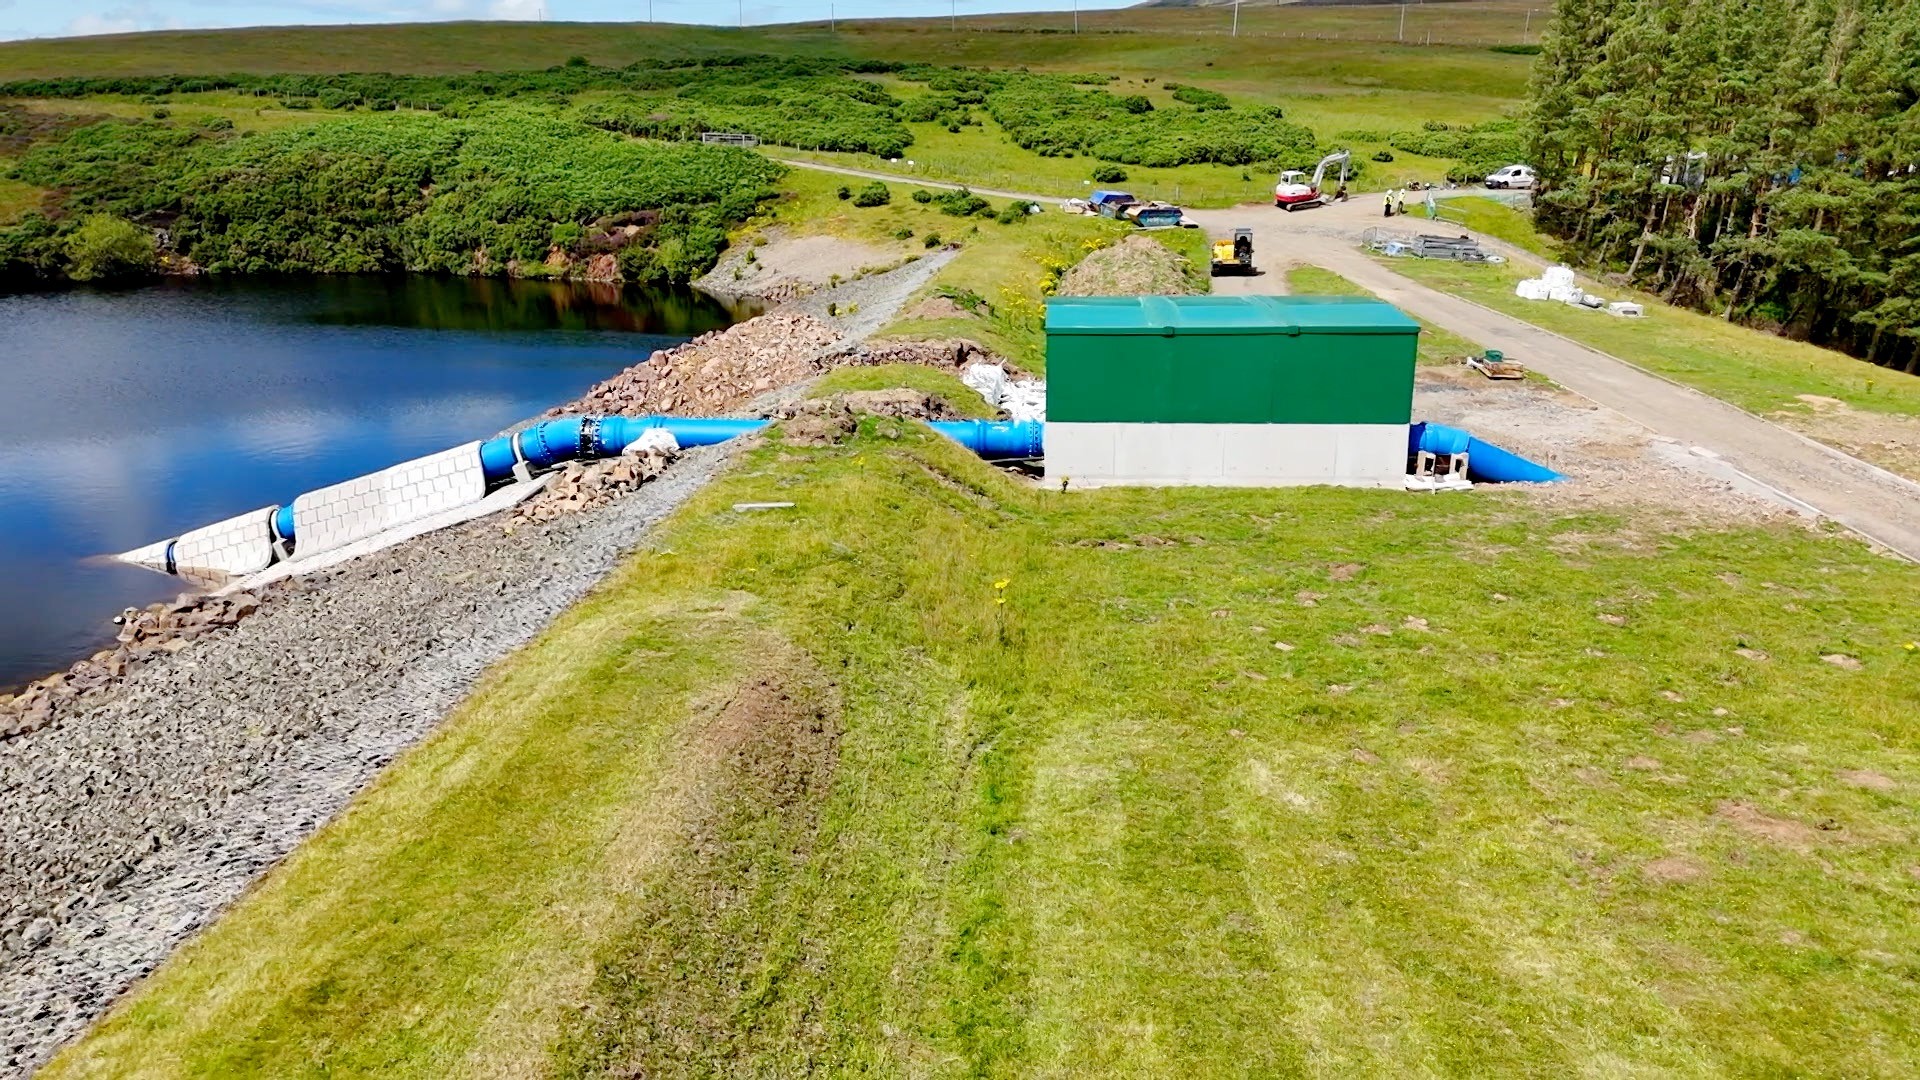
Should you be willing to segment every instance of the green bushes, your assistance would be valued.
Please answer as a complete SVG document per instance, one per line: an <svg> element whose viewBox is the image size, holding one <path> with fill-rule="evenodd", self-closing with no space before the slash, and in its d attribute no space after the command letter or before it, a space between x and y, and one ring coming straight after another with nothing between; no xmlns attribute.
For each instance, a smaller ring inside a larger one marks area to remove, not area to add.
<svg viewBox="0 0 1920 1080"><path fill-rule="evenodd" d="M933 193L925 189L916 189L911 194L911 198L915 203L922 204L929 204L933 202L934 198Z"/></svg>
<svg viewBox="0 0 1920 1080"><path fill-rule="evenodd" d="M126 220L108 215L89 215L66 239L69 277L77 281L95 281L140 276L152 273L157 263L154 238L147 230Z"/></svg>
<svg viewBox="0 0 1920 1080"><path fill-rule="evenodd" d="M1128 174L1125 169L1115 165L1103 164L1097 166L1092 170L1091 179L1097 183L1122 183L1128 180Z"/></svg>
<svg viewBox="0 0 1920 1080"><path fill-rule="evenodd" d="M1164 110L1142 113L1130 112L1121 97L1103 91L1079 89L1063 79L1048 76L1005 74L987 102L990 114L1019 146L1047 156L1087 155L1126 164L1162 167L1201 163L1244 165L1258 163L1290 167L1310 166L1320 155L1312 132L1265 109L1208 108L1196 111Z"/></svg>
<svg viewBox="0 0 1920 1080"><path fill-rule="evenodd" d="M1224 95L1195 86L1167 82L1164 87L1170 91L1175 100L1203 110L1216 110L1230 108L1230 104Z"/></svg>
<svg viewBox="0 0 1920 1080"><path fill-rule="evenodd" d="M874 181L863 187L853 195L852 202L855 207L869 208L888 204L891 199L890 190L884 182Z"/></svg>
<svg viewBox="0 0 1920 1080"><path fill-rule="evenodd" d="M352 272L398 270L499 273L517 261L529 270L555 245L618 253L622 272L641 281L685 281L708 268L725 245L725 228L750 214L783 169L758 154L730 148L637 142L549 116L497 107L470 119L387 114L338 119L286 131L240 137L154 124L100 123L35 148L19 165L30 182L68 191L69 205L137 219L146 214L174 215L173 233L180 252L214 272ZM622 215L641 227L635 235L598 224ZM14 272L28 260L14 243ZM75 256L75 268L86 273L95 263Z"/></svg>
<svg viewBox="0 0 1920 1080"><path fill-rule="evenodd" d="M1154 111L1154 107L1150 99L1143 95L1136 94L1123 97L1120 101L1121 107L1131 114L1142 114Z"/></svg>
<svg viewBox="0 0 1920 1080"><path fill-rule="evenodd" d="M1498 120L1471 126L1454 127L1434 121L1425 122L1421 130L1396 132L1387 140L1395 149L1427 156L1459 159L1458 163L1448 171L1448 178L1454 180L1476 179L1503 166L1525 160L1525 141L1515 120Z"/></svg>
<svg viewBox="0 0 1920 1080"><path fill-rule="evenodd" d="M932 201L942 213L958 217L992 214L992 210L988 201L974 194L964 186L958 189L945 191L933 197Z"/></svg>

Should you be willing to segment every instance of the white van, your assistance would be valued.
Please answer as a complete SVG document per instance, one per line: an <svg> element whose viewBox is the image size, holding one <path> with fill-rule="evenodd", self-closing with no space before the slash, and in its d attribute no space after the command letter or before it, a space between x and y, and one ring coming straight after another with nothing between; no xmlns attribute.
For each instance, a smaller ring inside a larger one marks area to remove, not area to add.
<svg viewBox="0 0 1920 1080"><path fill-rule="evenodd" d="M1533 170L1525 165L1514 164L1502 168L1484 178L1485 187L1492 189L1515 188L1532 188L1536 182Z"/></svg>

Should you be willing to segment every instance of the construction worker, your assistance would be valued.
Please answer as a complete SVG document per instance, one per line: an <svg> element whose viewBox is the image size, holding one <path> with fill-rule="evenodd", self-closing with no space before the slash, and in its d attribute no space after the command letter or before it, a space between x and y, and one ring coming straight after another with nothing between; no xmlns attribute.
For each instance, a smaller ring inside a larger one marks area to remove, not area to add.
<svg viewBox="0 0 1920 1080"><path fill-rule="evenodd" d="M1395 198L1396 206L1396 213L1400 216L1405 216L1406 212L1405 201L1405 189L1401 189L1397 194Z"/></svg>
<svg viewBox="0 0 1920 1080"><path fill-rule="evenodd" d="M1394 191L1390 188L1385 192L1384 213L1383 217L1390 218L1394 216Z"/></svg>

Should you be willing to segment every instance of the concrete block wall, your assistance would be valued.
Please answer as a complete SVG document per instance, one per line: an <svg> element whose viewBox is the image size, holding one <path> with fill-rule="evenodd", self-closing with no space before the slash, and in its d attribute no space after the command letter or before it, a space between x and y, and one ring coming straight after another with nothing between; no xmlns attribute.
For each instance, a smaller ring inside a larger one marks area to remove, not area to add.
<svg viewBox="0 0 1920 1080"><path fill-rule="evenodd" d="M167 548L172 545L174 570L180 576L214 583L264 570L272 561L271 518L277 507L269 506L190 531L173 540L149 545L121 554L120 559L165 572L167 568Z"/></svg>
<svg viewBox="0 0 1920 1080"><path fill-rule="evenodd" d="M1328 485L1399 488L1405 483L1408 427L1404 424L1086 423L1049 421L1046 430L1045 474L1050 479L1066 478L1075 486L1142 484L1224 486L1267 486Z"/></svg>
<svg viewBox="0 0 1920 1080"><path fill-rule="evenodd" d="M413 460L333 486L302 494L293 503L297 558L303 559L368 537L398 525L481 499L486 490L477 441Z"/></svg>

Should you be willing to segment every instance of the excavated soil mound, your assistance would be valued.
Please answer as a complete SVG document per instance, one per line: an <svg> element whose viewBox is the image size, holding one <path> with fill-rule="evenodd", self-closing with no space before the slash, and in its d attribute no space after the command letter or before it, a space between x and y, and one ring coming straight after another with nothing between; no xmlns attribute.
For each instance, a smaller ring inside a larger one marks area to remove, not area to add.
<svg viewBox="0 0 1920 1080"><path fill-rule="evenodd" d="M1134 234L1112 246L1093 252L1069 270L1061 279L1057 294L1066 296L1187 295L1196 291L1186 271L1186 259L1149 237Z"/></svg>

